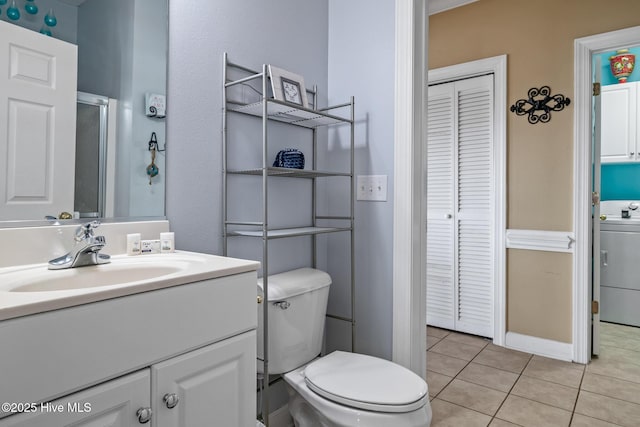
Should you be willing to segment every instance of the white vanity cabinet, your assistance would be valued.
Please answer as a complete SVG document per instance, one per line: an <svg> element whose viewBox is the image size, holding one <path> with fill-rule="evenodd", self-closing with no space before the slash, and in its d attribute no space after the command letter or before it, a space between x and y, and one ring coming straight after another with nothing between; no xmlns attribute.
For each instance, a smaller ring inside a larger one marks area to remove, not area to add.
<svg viewBox="0 0 640 427"><path fill-rule="evenodd" d="M198 427L210 425L255 426L256 326L256 270L246 272L23 317L0 322L0 342L11 345L3 345L0 368L0 402L35 403L35 412L12 415L0 412L0 427L137 426L144 424L154 427Z"/></svg>
<svg viewBox="0 0 640 427"><path fill-rule="evenodd" d="M0 420L0 427L50 427L59 426L90 427L98 426L105 427L128 427L140 425L137 414L138 409L150 409L150 392L151 382L149 368L144 370L122 377L54 401L36 404L36 408L30 408L33 412L19 414Z"/></svg>
<svg viewBox="0 0 640 427"><path fill-rule="evenodd" d="M255 355L256 337L255 332L249 332L152 366L153 390L152 407L154 411L155 427L198 426L218 425L223 426L255 426L255 406L250 408L248 402L255 402ZM249 382L254 387L245 387Z"/></svg>
<svg viewBox="0 0 640 427"><path fill-rule="evenodd" d="M640 161L638 130L637 121L638 103L640 99L638 95L638 82L618 84L603 86L601 90L601 163L614 162L631 162Z"/></svg>

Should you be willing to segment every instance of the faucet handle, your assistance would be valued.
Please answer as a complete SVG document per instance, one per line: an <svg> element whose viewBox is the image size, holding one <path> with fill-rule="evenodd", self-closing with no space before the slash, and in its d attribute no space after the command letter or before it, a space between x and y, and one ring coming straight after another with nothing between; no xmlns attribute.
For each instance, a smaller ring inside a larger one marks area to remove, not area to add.
<svg viewBox="0 0 640 427"><path fill-rule="evenodd" d="M75 232L75 241L78 242L93 237L93 230L99 226L100 222L96 220L89 222L84 224L78 227Z"/></svg>

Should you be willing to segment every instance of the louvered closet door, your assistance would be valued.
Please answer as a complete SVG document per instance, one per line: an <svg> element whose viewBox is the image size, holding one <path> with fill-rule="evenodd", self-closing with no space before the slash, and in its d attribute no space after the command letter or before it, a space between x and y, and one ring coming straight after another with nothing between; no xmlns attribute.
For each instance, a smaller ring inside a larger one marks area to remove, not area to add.
<svg viewBox="0 0 640 427"><path fill-rule="evenodd" d="M493 140L493 76L481 77L429 87L428 167L427 206L427 323L433 325L489 337L493 337L494 247L493 213L494 205Z"/></svg>
<svg viewBox="0 0 640 427"><path fill-rule="evenodd" d="M427 324L450 329L455 329L454 258L454 245L455 241L453 213L455 208L454 165L455 152L454 147L455 132L454 89L453 83L429 87L428 104L427 189Z"/></svg>

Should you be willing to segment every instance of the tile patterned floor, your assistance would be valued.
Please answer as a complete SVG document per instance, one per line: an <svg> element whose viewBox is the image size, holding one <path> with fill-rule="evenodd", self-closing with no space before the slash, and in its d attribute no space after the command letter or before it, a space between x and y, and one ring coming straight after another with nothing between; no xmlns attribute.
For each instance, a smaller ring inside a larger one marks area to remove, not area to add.
<svg viewBox="0 0 640 427"><path fill-rule="evenodd" d="M432 427L507 427L511 426L534 427L598 427L617 426L640 427L640 328L601 323L601 354L587 366L564 362L494 346L489 340L427 326L427 379L433 413Z"/></svg>

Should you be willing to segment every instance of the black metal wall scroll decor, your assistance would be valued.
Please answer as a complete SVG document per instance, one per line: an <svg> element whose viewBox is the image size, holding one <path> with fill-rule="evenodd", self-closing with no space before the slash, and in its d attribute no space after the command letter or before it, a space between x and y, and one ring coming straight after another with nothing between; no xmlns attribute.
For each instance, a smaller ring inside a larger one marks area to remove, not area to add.
<svg viewBox="0 0 640 427"><path fill-rule="evenodd" d="M551 111L561 111L571 103L570 99L560 94L550 96L551 90L547 85L540 88L531 88L528 92L528 99L519 99L515 104L510 107L510 111L515 113L519 116L527 114L529 123L534 124L541 122L544 123L551 121Z"/></svg>

